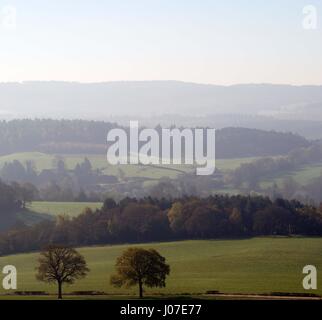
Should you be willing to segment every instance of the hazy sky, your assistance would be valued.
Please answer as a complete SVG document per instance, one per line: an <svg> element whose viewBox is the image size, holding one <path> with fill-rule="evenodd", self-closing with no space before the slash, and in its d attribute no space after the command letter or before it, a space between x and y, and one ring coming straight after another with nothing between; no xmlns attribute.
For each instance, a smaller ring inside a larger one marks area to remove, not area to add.
<svg viewBox="0 0 322 320"><path fill-rule="evenodd" d="M0 81L49 80L60 80L90 82L120 80L179 80L215 84L260 83L322 84L322 0L121 0L107 1L61 0L46 1L42 0L0 0ZM316 30L305 30L302 25L303 17L302 9L309 4L315 5L318 11L318 24ZM11 28L7 24L5 9L9 5L16 9L16 28Z"/></svg>

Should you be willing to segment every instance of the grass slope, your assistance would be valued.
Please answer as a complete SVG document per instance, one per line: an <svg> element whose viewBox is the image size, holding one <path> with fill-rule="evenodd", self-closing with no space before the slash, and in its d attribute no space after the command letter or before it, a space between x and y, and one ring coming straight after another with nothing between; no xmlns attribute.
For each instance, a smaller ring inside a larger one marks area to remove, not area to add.
<svg viewBox="0 0 322 320"><path fill-rule="evenodd" d="M94 169L103 169L107 174L116 175L118 174L119 169L122 169L127 177L136 177L159 178L165 176L175 178L179 172L171 170L171 168L187 171L191 171L191 166L176 166L176 165L152 167L146 166L128 165L112 166L108 164L104 155L59 155L65 161L67 168L74 169L77 164L83 161L86 156L89 159ZM0 169L4 164L6 162L11 162L14 160L18 160L23 163L29 160L33 161L37 170L41 171L45 169L51 169L53 166L53 160L55 159L55 155L41 153L39 152L26 152L24 153L18 153L2 156L0 156ZM241 158L239 159L217 159L216 165L218 168L225 171L237 168L240 164L250 162L258 158Z"/></svg>
<svg viewBox="0 0 322 320"><path fill-rule="evenodd" d="M68 215L72 217L78 216L85 208L89 208L93 210L98 209L102 207L102 203L98 202L55 202L38 201L32 203L27 207L31 211L40 214L44 214L53 216L64 215Z"/></svg>
<svg viewBox="0 0 322 320"><path fill-rule="evenodd" d="M176 179L180 171L187 172L195 172L191 166L172 165L164 166L121 165L112 166L108 164L104 155L92 155L59 155L65 162L68 169L74 169L77 163L81 163L86 156L90 161L93 168L102 170L105 174L119 176L121 171L125 178L146 178L144 185L146 187L154 185L157 180L163 177L168 177L171 179ZM314 178L322 175L322 162L299 167L297 170L292 171L282 172L267 177L263 177L260 182L261 187L265 189L271 186L275 183L281 187L283 180L287 177L293 177L298 184L302 185L306 185ZM37 170L52 169L55 155L46 154L38 152L26 152L24 153L17 153L9 155L0 156L0 168L7 162L18 160L24 163L28 160L32 160ZM244 163L248 163L254 161L259 158L253 157L248 158L228 159L216 159L216 167L224 172L235 169ZM235 194L242 192L242 190L234 189L231 185L225 188L216 192ZM47 211L43 211L40 213L47 213Z"/></svg>
<svg viewBox="0 0 322 320"><path fill-rule="evenodd" d="M226 293L235 293L306 292L302 287L302 270L305 265L312 264L316 266L318 270L322 267L322 238L254 238L245 240L182 241L176 242L144 244L138 246L147 248L153 247L166 257L171 267L171 274L167 281L167 287L163 289L147 289L147 294L179 294L186 293L193 294L204 293L208 290L219 290ZM104 291L110 294L136 294L136 289L116 289L109 284L109 277L114 271L115 258L130 245L117 245L113 246L82 248L78 250L85 256L91 270L88 277L71 286L65 287L65 292L69 292L81 290L95 290ZM0 266L11 264L16 265L18 272L18 290L44 290L55 294L57 288L35 281L35 269L38 253L16 255L5 257L0 257ZM318 285L319 290L312 292L322 294L322 288Z"/></svg>
<svg viewBox="0 0 322 320"><path fill-rule="evenodd" d="M288 177L292 177L297 183L301 185L305 185L311 182L312 180L313 179L318 177L322 175L322 163L315 163L317 164L312 164L304 166L302 166L296 170L291 171L277 174L272 176L272 177L264 179L261 183L261 185L263 188L267 187L271 185L275 182L278 186L282 186L284 179Z"/></svg>
<svg viewBox="0 0 322 320"><path fill-rule="evenodd" d="M172 170L168 170L166 166L158 168L145 166L129 165L119 165L113 166L108 164L105 155L98 155L87 154L83 155L59 155L65 162L67 168L73 170L78 163L81 163L86 156L91 163L93 168L103 170L104 173L111 175L119 175L119 169L121 169L126 177L144 177L157 179L167 175L171 178L175 178L179 173ZM2 156L0 158L0 169L4 164L6 162L11 162L14 160L18 160L23 163L24 163L28 160L33 162L37 171L39 172L45 169L52 169L55 157L55 155L41 153L39 152L27 152L23 153L18 153ZM188 166L179 167L186 172L192 169ZM171 168L177 166L168 166Z"/></svg>
<svg viewBox="0 0 322 320"><path fill-rule="evenodd" d="M98 202L52 202L40 201L38 202L33 202L27 206L26 210L22 209L16 212L11 213L4 218L3 216L1 219L0 230L6 230L14 225L18 221L30 226L37 224L45 220L54 220L56 216L61 215L67 215L71 217L75 217L82 213L86 207L94 210L98 209L102 207L102 203Z"/></svg>

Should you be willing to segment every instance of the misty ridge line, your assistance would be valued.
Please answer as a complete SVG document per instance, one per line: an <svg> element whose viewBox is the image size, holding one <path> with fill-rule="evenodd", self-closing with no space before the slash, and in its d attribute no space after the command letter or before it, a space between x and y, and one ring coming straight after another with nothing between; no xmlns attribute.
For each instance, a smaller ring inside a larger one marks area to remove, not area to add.
<svg viewBox="0 0 322 320"><path fill-rule="evenodd" d="M126 81L122 82L81 83L77 82L39 82L5 83L0 84L0 105L1 119L11 119L15 117L78 118L97 118L120 115L125 116L134 114L138 116L150 116L171 113L175 110L177 114L196 116L205 116L209 114L236 114L236 113L282 117L289 119L308 119L312 120L322 119L321 114L316 114L322 103L322 86L298 86L292 85L246 84L225 86L174 81Z"/></svg>
<svg viewBox="0 0 322 320"><path fill-rule="evenodd" d="M147 127L154 127L158 125L184 127L209 127L219 129L230 127L236 127L269 130L281 132L292 132L310 139L322 139L322 86L312 85L241 84L227 86L176 81L122 81L90 83L55 81L31 81L19 83L0 83L0 119L4 120L23 119L78 119L114 122L126 127L131 119L138 119L141 124Z"/></svg>

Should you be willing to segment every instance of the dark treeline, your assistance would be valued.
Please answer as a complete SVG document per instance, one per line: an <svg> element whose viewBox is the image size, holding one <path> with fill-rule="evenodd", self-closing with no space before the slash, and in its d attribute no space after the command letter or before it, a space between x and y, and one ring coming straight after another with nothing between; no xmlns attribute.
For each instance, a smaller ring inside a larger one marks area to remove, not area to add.
<svg viewBox="0 0 322 320"><path fill-rule="evenodd" d="M77 153L81 154L88 153L100 153L105 152L105 138L108 131L112 128L116 127L116 124L99 121L71 120L64 120L38 119L32 120L27 119L23 120L0 121L0 154L6 154L18 152L26 152L35 151L55 153L69 153L67 154Z"/></svg>
<svg viewBox="0 0 322 320"><path fill-rule="evenodd" d="M304 185L300 185L294 178L290 177L286 177L281 183L281 185L278 185L275 183L264 191L270 198L275 199L275 198L296 199L302 203L315 205L322 202L322 175L312 179L308 183Z"/></svg>
<svg viewBox="0 0 322 320"><path fill-rule="evenodd" d="M35 151L60 154L104 154L106 151L106 137L109 130L116 127L121 127L114 123L99 121L73 120L52 120L22 120L0 121L0 154L5 155L10 153ZM217 158L228 158L276 155L285 154L296 148L306 147L311 144L304 138L295 134L242 128L226 128L217 131L216 140ZM160 125L156 127L160 129Z"/></svg>
<svg viewBox="0 0 322 320"><path fill-rule="evenodd" d="M156 241L165 241L183 239L203 239L237 237L248 237L260 235L299 235L322 236L322 208L304 205L297 201L291 201L280 199L273 201L265 197L257 196L227 196L216 195L204 199L189 197L173 200L146 198L141 200L126 198L118 203L111 199L107 199L101 209L94 211L87 209L77 217L73 218L62 216L55 221L44 221L39 224L32 226L17 225L9 231L1 234L0 239L0 255L37 250L49 244L58 244L78 246L123 243L130 243Z"/></svg>
<svg viewBox="0 0 322 320"><path fill-rule="evenodd" d="M304 138L298 135L290 133L283 133L279 132L245 128L223 128L225 129L218 130L216 134L216 158L224 158L251 157L264 156L285 155L295 149L309 147L310 143Z"/></svg>
<svg viewBox="0 0 322 320"><path fill-rule="evenodd" d="M21 210L24 210L26 206L26 203L30 201L34 198L36 190L34 186L30 184L25 184L21 185L17 183L13 183L9 185L4 183L0 180L0 230L4 230L16 222L16 213Z"/></svg>

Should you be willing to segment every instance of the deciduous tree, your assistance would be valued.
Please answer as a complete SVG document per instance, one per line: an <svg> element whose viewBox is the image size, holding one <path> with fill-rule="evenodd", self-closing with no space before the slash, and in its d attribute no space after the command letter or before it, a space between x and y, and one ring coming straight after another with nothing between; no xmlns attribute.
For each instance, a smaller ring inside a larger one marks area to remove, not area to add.
<svg viewBox="0 0 322 320"><path fill-rule="evenodd" d="M129 248L116 260L116 269L117 273L111 277L111 284L117 287L125 286L129 287L137 285L139 286L139 295L141 299L143 296L143 286L152 287L165 287L166 283L166 277L170 272L170 267L165 261L166 259L153 249Z"/></svg>
<svg viewBox="0 0 322 320"><path fill-rule="evenodd" d="M83 256L76 251L75 249L67 247L55 245L51 245L42 252L38 260L39 264L37 268L37 273L36 278L41 281L49 283L57 283L58 287L58 299L62 299L62 287L64 283L73 284L77 280L85 277L89 271L85 260Z"/></svg>

